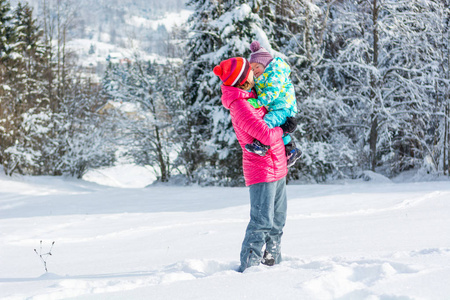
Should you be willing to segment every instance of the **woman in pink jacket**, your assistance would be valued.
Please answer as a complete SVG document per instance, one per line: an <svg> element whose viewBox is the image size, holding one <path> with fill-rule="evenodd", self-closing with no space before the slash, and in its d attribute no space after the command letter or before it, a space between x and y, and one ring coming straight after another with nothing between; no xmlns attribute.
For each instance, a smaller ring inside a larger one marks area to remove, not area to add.
<svg viewBox="0 0 450 300"><path fill-rule="evenodd" d="M240 266L239 271L243 272L246 268L261 264L272 265L281 262L280 244L286 219L287 200L286 193L286 184L287 164L284 144L282 139L283 133L294 131L296 125L291 122L287 122L281 126L270 129L264 121L263 118L267 111L264 107L256 109L249 103L248 99L257 97L254 89L253 73L249 63L245 58L237 57L223 61L214 68L214 72L222 81L222 103L230 112L233 126L238 140L243 151L243 169L245 181L250 190L250 200L251 204L250 221L247 228L240 255ZM271 147L264 157L244 150L246 144L252 143L254 138ZM263 249L265 245L265 250L263 255Z"/></svg>

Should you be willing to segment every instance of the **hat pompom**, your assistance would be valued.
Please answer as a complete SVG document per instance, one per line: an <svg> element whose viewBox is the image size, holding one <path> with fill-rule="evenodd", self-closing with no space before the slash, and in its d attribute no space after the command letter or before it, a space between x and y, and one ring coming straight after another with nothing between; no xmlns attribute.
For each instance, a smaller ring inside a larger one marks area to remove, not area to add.
<svg viewBox="0 0 450 300"><path fill-rule="evenodd" d="M258 41L253 41L250 46L250 50L253 52L255 52L261 49L261 45L260 44Z"/></svg>
<svg viewBox="0 0 450 300"><path fill-rule="evenodd" d="M221 75L222 77L223 71L223 70L221 66L220 65L216 65L218 66L215 66L213 70L214 74L220 77Z"/></svg>

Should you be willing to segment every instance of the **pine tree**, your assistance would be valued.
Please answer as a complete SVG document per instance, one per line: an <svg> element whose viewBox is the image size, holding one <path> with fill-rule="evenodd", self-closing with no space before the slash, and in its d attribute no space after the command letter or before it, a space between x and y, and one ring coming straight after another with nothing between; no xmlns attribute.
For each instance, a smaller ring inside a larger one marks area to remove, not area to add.
<svg viewBox="0 0 450 300"><path fill-rule="evenodd" d="M22 59L20 68L24 75L24 79L22 83L23 87L18 89L24 92L22 101L27 107L48 109L48 98L44 91L46 69L47 61L47 46L42 42L43 32L36 24L36 21L33 16L33 10L27 5L19 4L15 11L15 26L18 33L18 42Z"/></svg>
<svg viewBox="0 0 450 300"><path fill-rule="evenodd" d="M9 55L15 48L11 47L16 35L17 35L14 29L12 22L11 22L13 18L10 4L8 0L0 0L0 60L4 67L10 57ZM2 76L5 76L5 73L2 73Z"/></svg>
<svg viewBox="0 0 450 300"><path fill-rule="evenodd" d="M14 132L12 124L13 120L12 111L12 90L9 84L11 79L10 64L11 59L10 54L14 50L11 46L14 42L16 34L12 22L12 11L8 0L0 0L0 163L4 165L8 163L4 152L14 141L14 137L13 139Z"/></svg>
<svg viewBox="0 0 450 300"><path fill-rule="evenodd" d="M181 157L187 169L187 174L192 180L206 184L210 181L225 185L242 183L240 149L234 134L229 113L221 104L220 79L212 73L212 69L223 60L236 56L249 57L249 45L254 40L259 38L264 46L270 46L267 38L262 29L262 20L251 11L256 2L250 1L215 1L193 0L188 3L196 9L189 21L191 25L190 30L195 34L188 43L187 47L189 55L184 64L187 77L184 96L186 103L184 122L182 129L185 132L183 150Z"/></svg>
<svg viewBox="0 0 450 300"><path fill-rule="evenodd" d="M201 56L216 52L219 44L219 38L210 24L212 21L220 16L220 5L216 2L205 0L192 0L187 4L195 9L189 20L190 26L190 31L195 34L189 41L186 47L188 55L185 61L184 66L187 79L183 97L185 100L184 113L182 117L184 121L181 125L182 138L183 142L180 164L185 164L188 177L192 178L195 171L205 163L206 159L206 154L202 149L201 145L203 140L209 138L205 136L208 130L208 116L203 113L203 108L197 100L204 93L200 88L200 84L202 80L202 75L215 66L210 62ZM204 92L212 93L211 89ZM216 94L219 92L214 90Z"/></svg>
<svg viewBox="0 0 450 300"><path fill-rule="evenodd" d="M36 148L42 141L42 131L34 136L30 131L30 120L36 119L38 115L42 118L42 110L48 106L43 95L43 86L42 82L44 61L46 60L44 47L40 42L42 33L35 24L36 22L32 15L32 10L26 5L19 4L13 12L10 22L14 34L10 35L8 46L6 43L3 65L7 71L4 81L11 92L2 101L8 115L2 120L10 130L2 141L3 147L3 163L6 173L10 174L17 169L21 172L27 171L36 164L36 158L40 153Z"/></svg>
<svg viewBox="0 0 450 300"><path fill-rule="evenodd" d="M58 28L60 43L56 55L51 46L53 26L45 21L47 33L40 29L29 6L20 4L12 11L2 2L2 16L6 16L1 28L2 33L9 32L8 38L2 38L2 91L9 91L1 94L0 132L1 138L0 155L4 170L8 175L17 171L24 174L49 174L53 175L70 174L81 177L88 168L110 163L111 154L107 143L103 143L101 126L98 126L100 119L94 112L98 102L95 92L82 80L78 80L73 72L74 68L70 65L64 44L64 28ZM63 23L60 19L58 25Z"/></svg>

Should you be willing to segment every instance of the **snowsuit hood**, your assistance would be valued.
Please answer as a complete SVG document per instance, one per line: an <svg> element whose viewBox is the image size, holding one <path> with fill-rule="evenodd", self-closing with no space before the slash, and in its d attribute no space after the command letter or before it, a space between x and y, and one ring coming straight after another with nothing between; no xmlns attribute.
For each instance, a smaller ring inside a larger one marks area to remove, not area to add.
<svg viewBox="0 0 450 300"><path fill-rule="evenodd" d="M267 111L264 107L256 109L247 101L250 98L256 98L256 92L247 92L237 88L228 86L222 85L222 102L225 108L229 109L234 130L237 138L242 150L244 178L247 186L263 182L274 182L286 176L287 172L287 165L284 144L282 140L283 130L279 127L270 129L264 121L263 118ZM265 156L260 156L245 150L245 145L253 142L254 138L266 145L270 145L270 148Z"/></svg>

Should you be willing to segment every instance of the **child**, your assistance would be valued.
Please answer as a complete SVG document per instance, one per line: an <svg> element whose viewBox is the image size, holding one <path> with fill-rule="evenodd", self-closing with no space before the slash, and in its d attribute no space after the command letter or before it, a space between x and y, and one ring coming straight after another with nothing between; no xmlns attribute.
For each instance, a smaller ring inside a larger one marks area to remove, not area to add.
<svg viewBox="0 0 450 300"><path fill-rule="evenodd" d="M295 122L293 118L297 112L295 93L292 83L289 77L290 73L290 67L280 58L273 58L265 48L261 47L258 41L253 41L250 46L252 53L250 57L250 62L255 78L255 88L258 95L257 100L250 103L257 108L263 106L269 111L263 118L270 129L279 126L289 120L289 122ZM297 148L292 140L291 136L288 134L282 137L285 145L288 163L288 167L292 166L301 157L301 151ZM250 152L264 156L270 147L255 139L253 143L245 145L246 150Z"/></svg>

